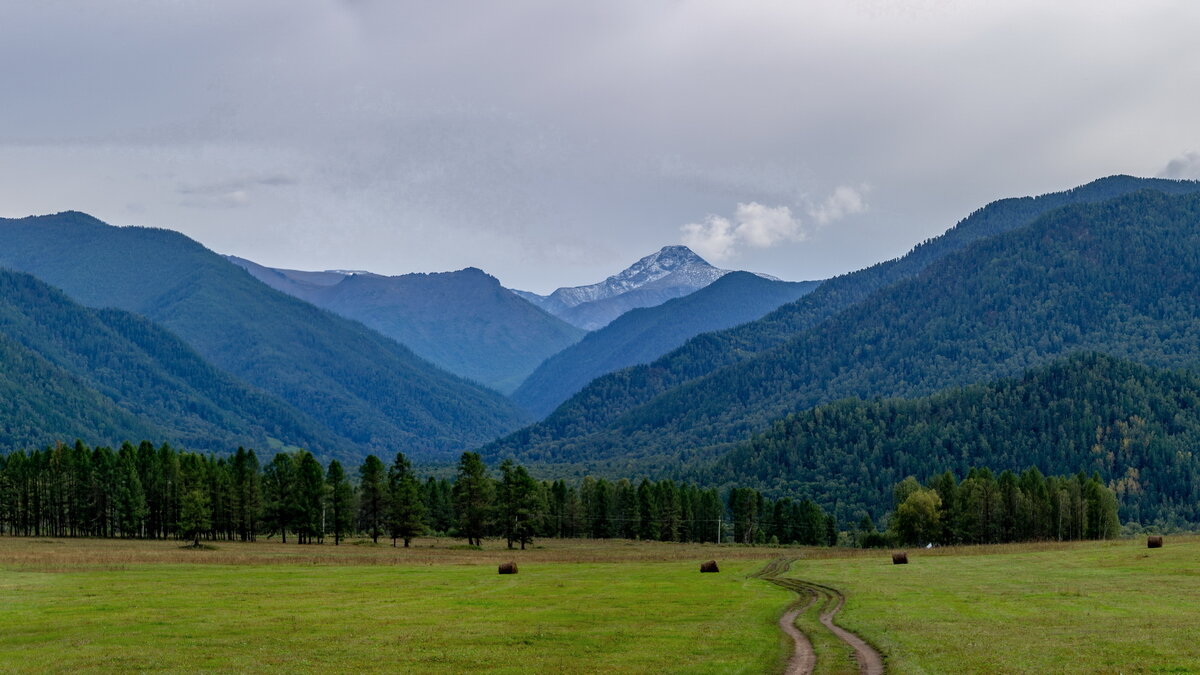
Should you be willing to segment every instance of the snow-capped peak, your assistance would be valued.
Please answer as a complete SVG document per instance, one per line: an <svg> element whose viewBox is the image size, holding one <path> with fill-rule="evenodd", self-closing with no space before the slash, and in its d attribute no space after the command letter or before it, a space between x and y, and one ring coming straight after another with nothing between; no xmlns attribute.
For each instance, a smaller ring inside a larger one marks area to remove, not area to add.
<svg viewBox="0 0 1200 675"><path fill-rule="evenodd" d="M550 303L563 308L573 307L583 303L605 299L650 286L666 286L696 289L706 286L729 272L712 266L686 246L675 245L664 247L658 251L642 258L621 272L595 284L558 289L546 298Z"/></svg>

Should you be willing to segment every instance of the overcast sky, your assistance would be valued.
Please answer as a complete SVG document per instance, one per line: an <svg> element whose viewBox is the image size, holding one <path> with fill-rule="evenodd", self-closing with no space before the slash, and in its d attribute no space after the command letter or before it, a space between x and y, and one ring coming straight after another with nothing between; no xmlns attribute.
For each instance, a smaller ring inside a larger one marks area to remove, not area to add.
<svg viewBox="0 0 1200 675"><path fill-rule="evenodd" d="M113 224L162 226L182 231L213 249L281 267L366 269L387 274L481 267L513 287L539 291L596 281L666 244L687 243L720 266L766 272L788 279L823 278L899 255L993 199L1060 190L1114 173L1200 177L1200 4L1191 0L883 1L879 0L504 2L82 0L0 1L0 216L83 210Z"/></svg>

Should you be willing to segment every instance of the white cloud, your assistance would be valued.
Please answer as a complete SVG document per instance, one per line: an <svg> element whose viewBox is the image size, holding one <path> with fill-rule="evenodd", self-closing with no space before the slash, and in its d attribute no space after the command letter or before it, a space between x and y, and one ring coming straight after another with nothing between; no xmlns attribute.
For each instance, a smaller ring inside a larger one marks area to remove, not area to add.
<svg viewBox="0 0 1200 675"><path fill-rule="evenodd" d="M708 215L702 223L691 223L681 226L682 242L703 257L716 261L722 261L735 257L743 246L758 248L769 248L783 242L798 242L807 238L808 234L801 221L794 217L790 208L786 206L771 207L755 202L737 204L733 220L712 214Z"/></svg>
<svg viewBox="0 0 1200 675"><path fill-rule="evenodd" d="M738 255L744 247L766 249L785 243L795 243L805 241L814 229L869 209L864 197L867 187L838 186L824 201L804 207L812 223L807 223L796 216L788 205L768 206L756 202L738 203L732 219L712 214L699 223L687 223L680 228L682 243L691 248L703 257L716 261L728 260Z"/></svg>
<svg viewBox="0 0 1200 675"><path fill-rule="evenodd" d="M738 238L729 219L709 214L702 223L691 223L681 226L681 242L704 258L714 261L719 261L731 258L737 252Z"/></svg>
<svg viewBox="0 0 1200 675"><path fill-rule="evenodd" d="M1200 179L1200 152L1190 151L1180 156L1173 159L1158 173L1158 177L1176 179Z"/></svg>
<svg viewBox="0 0 1200 675"><path fill-rule="evenodd" d="M849 186L839 186L823 202L809 208L809 215L821 225L825 225L850 215L860 214L868 209L864 194L870 189L865 185L857 188Z"/></svg>
<svg viewBox="0 0 1200 675"><path fill-rule="evenodd" d="M793 216L790 208L786 206L770 207L755 202L737 204L735 219L737 223L736 234L748 245L759 248L767 248L786 241L796 242L804 240L808 235L800 221Z"/></svg>

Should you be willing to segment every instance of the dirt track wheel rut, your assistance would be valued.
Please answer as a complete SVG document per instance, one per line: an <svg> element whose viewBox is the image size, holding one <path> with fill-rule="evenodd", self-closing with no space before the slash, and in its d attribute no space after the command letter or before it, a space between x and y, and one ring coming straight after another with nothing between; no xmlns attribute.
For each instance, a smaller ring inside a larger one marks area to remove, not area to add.
<svg viewBox="0 0 1200 675"><path fill-rule="evenodd" d="M794 640L795 648L785 670L786 675L810 675L816 666L816 655L810 640L795 625L796 618L815 603L820 603L819 616L820 623L843 642L852 648L861 675L882 675L885 671L882 656L861 637L837 625L833 620L845 603L845 596L836 588L785 576L794 559L780 558L770 562L751 576L780 586L798 594L801 598L785 612L779 623L782 630Z"/></svg>

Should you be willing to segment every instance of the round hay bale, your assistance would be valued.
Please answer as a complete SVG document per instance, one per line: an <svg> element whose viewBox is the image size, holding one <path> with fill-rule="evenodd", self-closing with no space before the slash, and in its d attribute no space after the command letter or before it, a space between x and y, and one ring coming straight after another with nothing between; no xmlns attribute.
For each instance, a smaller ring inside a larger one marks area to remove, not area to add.
<svg viewBox="0 0 1200 675"><path fill-rule="evenodd" d="M908 564L908 558L906 552L893 552L892 555L892 561L894 565Z"/></svg>
<svg viewBox="0 0 1200 675"><path fill-rule="evenodd" d="M715 560L711 560L701 564L700 569L701 573L718 573L719 569L717 564Z"/></svg>
<svg viewBox="0 0 1200 675"><path fill-rule="evenodd" d="M1147 538L1147 548L1161 548L1163 545L1163 537L1160 535L1152 535Z"/></svg>
<svg viewBox="0 0 1200 675"><path fill-rule="evenodd" d="M504 564L499 565L498 573L502 575L507 574L517 574L518 570L517 566L514 562L502 563Z"/></svg>

